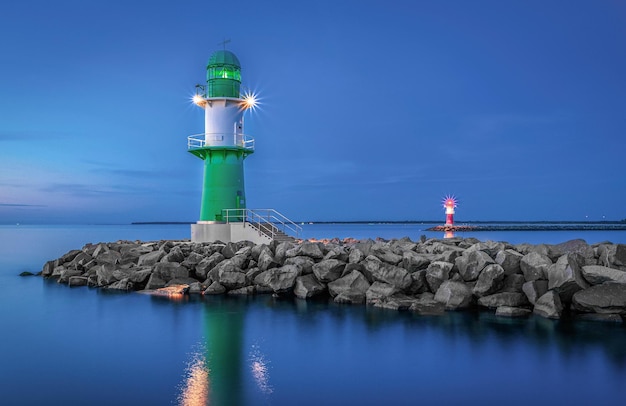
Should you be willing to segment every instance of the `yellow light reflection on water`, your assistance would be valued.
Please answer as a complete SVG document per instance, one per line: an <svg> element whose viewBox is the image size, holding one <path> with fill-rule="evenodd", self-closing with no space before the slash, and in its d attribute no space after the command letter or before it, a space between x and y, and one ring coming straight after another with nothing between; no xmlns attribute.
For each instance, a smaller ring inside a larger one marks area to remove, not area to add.
<svg viewBox="0 0 626 406"><path fill-rule="evenodd" d="M207 365L202 351L200 351L194 355L192 360L188 365L186 369L186 377L184 385L178 399L178 404L181 406L204 406L209 404L209 369Z"/></svg>

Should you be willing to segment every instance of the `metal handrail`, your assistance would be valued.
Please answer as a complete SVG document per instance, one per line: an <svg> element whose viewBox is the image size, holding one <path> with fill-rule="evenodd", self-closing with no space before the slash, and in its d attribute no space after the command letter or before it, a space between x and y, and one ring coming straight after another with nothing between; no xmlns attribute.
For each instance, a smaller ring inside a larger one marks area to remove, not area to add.
<svg viewBox="0 0 626 406"><path fill-rule="evenodd" d="M222 209L223 218L227 223L234 222L248 222L255 226L259 231L264 233L272 239L276 236L276 230L280 231L285 234L295 234L295 238L299 238L302 228L284 215L273 209ZM269 230L262 225L269 224Z"/></svg>
<svg viewBox="0 0 626 406"><path fill-rule="evenodd" d="M226 140L226 146L236 146L248 149L254 150L255 141L253 137L242 133L201 133L188 136L188 149L194 149L203 148L209 146L222 146L220 144ZM211 141L215 141L217 145L212 145ZM207 144L207 138L209 141Z"/></svg>

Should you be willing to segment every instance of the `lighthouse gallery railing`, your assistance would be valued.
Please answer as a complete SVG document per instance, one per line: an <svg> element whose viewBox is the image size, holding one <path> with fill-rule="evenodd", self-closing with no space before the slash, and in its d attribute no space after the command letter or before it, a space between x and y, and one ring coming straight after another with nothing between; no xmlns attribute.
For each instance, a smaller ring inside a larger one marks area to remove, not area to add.
<svg viewBox="0 0 626 406"><path fill-rule="evenodd" d="M201 133L188 136L188 149L195 149L213 146L235 146L254 150L254 137L245 134L233 133Z"/></svg>
<svg viewBox="0 0 626 406"><path fill-rule="evenodd" d="M303 229L284 215L273 209L223 209L223 218L227 223L232 222L240 222L244 221L255 225L258 229L266 232L270 238L275 239L279 232L287 235L291 235L298 239Z"/></svg>

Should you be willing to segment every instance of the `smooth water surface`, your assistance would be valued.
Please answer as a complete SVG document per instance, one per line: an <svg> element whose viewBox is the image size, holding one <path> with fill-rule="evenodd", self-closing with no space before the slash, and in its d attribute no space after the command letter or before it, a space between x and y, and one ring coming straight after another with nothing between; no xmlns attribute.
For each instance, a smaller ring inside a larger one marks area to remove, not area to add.
<svg viewBox="0 0 626 406"><path fill-rule="evenodd" d="M227 405L466 404L586 404L623 405L626 376L626 329L620 324L590 322L574 324L537 318L512 320L498 318L488 313L452 313L437 318L356 306L339 306L323 301L278 300L267 295L250 298L189 298L180 302L141 294L114 294L86 287L72 288L36 277L17 277L22 270L39 271L44 262L91 241L181 239L189 236L189 226L79 226L31 227L0 226L0 329L0 400L6 405L137 405Z"/></svg>

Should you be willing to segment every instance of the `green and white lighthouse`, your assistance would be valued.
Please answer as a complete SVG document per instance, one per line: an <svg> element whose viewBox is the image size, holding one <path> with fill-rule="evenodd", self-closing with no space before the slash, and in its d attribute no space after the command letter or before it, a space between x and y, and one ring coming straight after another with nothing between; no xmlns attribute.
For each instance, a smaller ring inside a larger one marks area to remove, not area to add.
<svg viewBox="0 0 626 406"><path fill-rule="evenodd" d="M244 115L247 110L254 109L257 103L254 94L241 91L241 65L234 53L224 49L216 51L210 56L207 66L207 76L206 85L196 85L196 94L193 98L194 103L205 110L205 132L188 137L188 151L204 161L202 197L199 221L191 226L191 238L193 242L205 242L218 240L225 242L246 240L258 243L267 243L273 240L293 240L293 236L298 237L302 228L274 209L247 209L244 179L244 159L254 152L254 138L244 133Z"/></svg>
<svg viewBox="0 0 626 406"><path fill-rule="evenodd" d="M207 66L206 86L199 84L193 102L205 110L205 133L188 136L188 151L204 161L204 169L200 219L192 228L192 240L197 241L220 239L228 239L224 232L220 232L220 227L214 225L232 222L236 220L243 221L246 205L244 177L244 159L254 152L254 139L244 133L244 112L255 106L254 95L241 93L241 65L235 54L227 50L218 50L210 56Z"/></svg>

